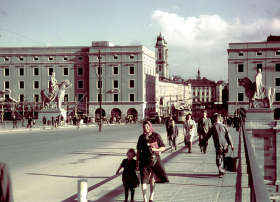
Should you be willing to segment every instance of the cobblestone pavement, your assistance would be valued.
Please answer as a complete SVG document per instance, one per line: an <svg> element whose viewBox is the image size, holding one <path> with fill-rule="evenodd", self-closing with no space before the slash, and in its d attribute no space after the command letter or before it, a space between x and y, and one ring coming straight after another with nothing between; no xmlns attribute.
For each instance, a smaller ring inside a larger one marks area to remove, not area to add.
<svg viewBox="0 0 280 202"><path fill-rule="evenodd" d="M234 129L230 128L230 132L234 141L235 149L235 155L239 156L241 160L238 164L238 172L227 172L223 178L218 178L218 171L215 162L215 151L212 139L209 140L209 144L207 154L201 154L197 141L193 146L193 153L189 154L181 143L177 151L171 153L170 150L162 154L162 158L166 171L168 174L170 182L169 184L157 184L156 187L155 202L188 202L220 202L243 201L249 201L250 198L248 184L248 177L246 173L246 164L244 150L242 146L242 140ZM121 176L119 176L99 187L88 192L88 198L89 202L97 201L98 202L123 201L124 197L123 188L121 182ZM138 202L143 201L140 187L137 187L135 195L135 201Z"/></svg>

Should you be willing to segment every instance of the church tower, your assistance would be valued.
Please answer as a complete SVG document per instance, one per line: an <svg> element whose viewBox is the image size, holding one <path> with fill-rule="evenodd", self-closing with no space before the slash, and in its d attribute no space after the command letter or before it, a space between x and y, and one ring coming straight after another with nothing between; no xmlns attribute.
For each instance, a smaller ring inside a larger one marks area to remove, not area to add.
<svg viewBox="0 0 280 202"><path fill-rule="evenodd" d="M159 75L161 77L168 77L168 52L167 43L161 33L160 33L158 37L157 36L157 41L155 46L156 50L156 71Z"/></svg>

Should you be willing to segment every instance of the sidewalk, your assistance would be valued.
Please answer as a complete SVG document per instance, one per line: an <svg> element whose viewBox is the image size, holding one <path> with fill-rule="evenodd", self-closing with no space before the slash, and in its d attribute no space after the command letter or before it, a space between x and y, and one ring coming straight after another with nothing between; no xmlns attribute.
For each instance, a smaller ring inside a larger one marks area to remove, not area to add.
<svg viewBox="0 0 280 202"><path fill-rule="evenodd" d="M178 150L172 153L169 150L162 154L162 158L166 171L168 174L170 182L169 184L157 184L154 201L171 202L184 202L188 201L195 202L217 202L246 201L250 201L250 194L248 186L248 178L246 172L246 164L244 150L242 146L242 139L240 139L238 134L232 127L230 130L235 146L235 151L241 159L238 166L238 172L227 172L223 178L218 178L218 171L215 162L215 151L212 139L209 140L209 144L207 154L201 154L197 141L193 146L193 153L189 154L181 143ZM121 176L113 177L102 184L89 186L88 201L91 202L100 202L123 201L124 197ZM143 201L140 187L137 187L135 195L135 201L139 202Z"/></svg>

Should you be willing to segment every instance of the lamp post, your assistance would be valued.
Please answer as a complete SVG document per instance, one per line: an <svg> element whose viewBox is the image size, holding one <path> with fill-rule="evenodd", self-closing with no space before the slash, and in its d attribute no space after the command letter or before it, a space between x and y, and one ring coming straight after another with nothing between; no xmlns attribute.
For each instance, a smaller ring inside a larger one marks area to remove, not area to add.
<svg viewBox="0 0 280 202"><path fill-rule="evenodd" d="M100 50L99 48L98 57L99 64L98 67L98 72L97 70L98 74L99 88L99 113L100 117L99 122L99 132L101 132L102 128L102 101L101 86L102 86L101 83L102 80L101 75L101 59Z"/></svg>

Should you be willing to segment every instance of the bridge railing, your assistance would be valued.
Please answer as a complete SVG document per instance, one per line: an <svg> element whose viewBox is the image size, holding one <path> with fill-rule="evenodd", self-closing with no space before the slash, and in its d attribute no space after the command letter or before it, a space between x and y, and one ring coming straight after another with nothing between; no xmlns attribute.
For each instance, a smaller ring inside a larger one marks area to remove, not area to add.
<svg viewBox="0 0 280 202"><path fill-rule="evenodd" d="M261 173L255 157L255 153L252 147L250 139L246 133L244 127L244 121L241 125L240 135L242 135L244 144L246 161L247 167L247 171L249 180L250 194L250 201L253 202L270 202L267 190L266 189L264 182L264 178Z"/></svg>

